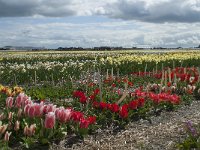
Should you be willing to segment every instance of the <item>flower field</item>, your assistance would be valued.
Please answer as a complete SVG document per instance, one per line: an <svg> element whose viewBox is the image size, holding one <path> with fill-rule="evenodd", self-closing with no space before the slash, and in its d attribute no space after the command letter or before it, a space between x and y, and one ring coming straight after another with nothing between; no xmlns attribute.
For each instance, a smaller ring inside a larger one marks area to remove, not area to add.
<svg viewBox="0 0 200 150"><path fill-rule="evenodd" d="M0 52L0 144L5 149L10 149L17 147L20 149L41 147L50 148L53 143L59 144L59 142L74 135L83 141L86 136L97 134L97 129L103 129L113 127L114 130L124 130L128 124L142 119L152 123L151 116L159 116L162 112L175 111L186 105L190 105L194 101L200 100L200 65L200 51L167 51L163 52L155 51L123 51L95 52L91 51L79 52L47 52ZM188 134L185 139L176 144L176 148L183 149L200 148L199 137L200 139L199 125L193 125L193 122L187 121L185 130Z"/></svg>

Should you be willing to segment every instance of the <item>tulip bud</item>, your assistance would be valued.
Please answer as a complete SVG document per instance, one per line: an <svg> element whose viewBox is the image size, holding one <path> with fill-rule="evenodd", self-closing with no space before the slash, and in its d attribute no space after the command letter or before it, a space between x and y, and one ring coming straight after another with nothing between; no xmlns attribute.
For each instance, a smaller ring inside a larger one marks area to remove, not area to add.
<svg viewBox="0 0 200 150"><path fill-rule="evenodd" d="M20 126L20 122L17 120L15 123L15 125L14 130L17 131L19 130Z"/></svg>
<svg viewBox="0 0 200 150"><path fill-rule="evenodd" d="M36 127L36 124L32 124L29 129L30 133L30 137L31 136L35 134Z"/></svg>
<svg viewBox="0 0 200 150"><path fill-rule="evenodd" d="M10 120L8 123L8 130L11 130L12 128L12 122Z"/></svg>
<svg viewBox="0 0 200 150"><path fill-rule="evenodd" d="M8 131L5 133L4 140L6 142L10 141L9 140L9 138L12 132L9 133Z"/></svg>
<svg viewBox="0 0 200 150"><path fill-rule="evenodd" d="M1 126L0 129L0 134L4 134L4 133L6 130L8 126L8 124Z"/></svg>
<svg viewBox="0 0 200 150"><path fill-rule="evenodd" d="M20 107L18 110L17 117L20 118L21 118L22 114L22 109Z"/></svg>
<svg viewBox="0 0 200 150"><path fill-rule="evenodd" d="M0 121L6 118L5 117L4 113L3 112L1 115L0 113Z"/></svg>
<svg viewBox="0 0 200 150"><path fill-rule="evenodd" d="M12 121L13 113L11 112L9 112L8 119L10 121Z"/></svg>
<svg viewBox="0 0 200 150"><path fill-rule="evenodd" d="M24 135L26 135L27 137L28 133L28 126L27 124L24 128Z"/></svg>

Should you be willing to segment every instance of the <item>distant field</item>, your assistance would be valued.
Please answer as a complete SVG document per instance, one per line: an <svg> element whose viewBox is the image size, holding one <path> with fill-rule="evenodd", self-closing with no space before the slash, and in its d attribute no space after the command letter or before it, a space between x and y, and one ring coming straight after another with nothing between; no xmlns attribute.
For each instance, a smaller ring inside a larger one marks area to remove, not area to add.
<svg viewBox="0 0 200 150"><path fill-rule="evenodd" d="M99 68L104 75L106 73L107 69L111 70L111 68L116 75L117 71L121 74L128 74L132 72L144 71L146 65L146 71L151 71L161 69L166 66L170 67L181 66L199 66L200 53L199 51L189 50L136 50L131 51L33 51L20 51L0 52L0 82L6 84L12 84L16 81L18 84L33 83L36 77L38 83L48 80L52 80L52 75L56 83L63 78L68 79L71 77L78 79L85 71L96 72Z"/></svg>

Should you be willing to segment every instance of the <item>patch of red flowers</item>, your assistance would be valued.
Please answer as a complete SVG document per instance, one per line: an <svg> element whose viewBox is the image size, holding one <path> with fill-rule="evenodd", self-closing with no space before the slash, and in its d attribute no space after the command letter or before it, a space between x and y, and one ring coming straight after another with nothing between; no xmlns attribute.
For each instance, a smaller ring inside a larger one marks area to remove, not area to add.
<svg viewBox="0 0 200 150"><path fill-rule="evenodd" d="M73 97L79 98L79 101L84 104L85 103L86 103L88 98L86 97L84 92L79 90L77 90L73 92Z"/></svg>

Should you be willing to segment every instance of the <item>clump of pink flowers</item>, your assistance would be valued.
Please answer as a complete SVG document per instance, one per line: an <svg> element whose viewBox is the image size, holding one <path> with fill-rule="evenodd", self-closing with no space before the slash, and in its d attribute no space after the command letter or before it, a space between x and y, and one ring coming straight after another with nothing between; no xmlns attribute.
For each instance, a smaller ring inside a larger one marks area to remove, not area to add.
<svg viewBox="0 0 200 150"><path fill-rule="evenodd" d="M22 132L26 137L30 137L40 133L36 133L42 128L49 130L56 131L60 126L65 124L78 125L79 128L89 128L90 125L95 124L96 120L96 116L91 116L87 117L81 112L80 111L76 111L72 108L57 107L56 105L52 104L45 104L43 101L39 103L32 101L30 97L23 93L20 93L16 98L12 97L7 97L6 100L6 113L4 114L5 113L0 114L0 120L4 121L9 123L2 125L0 125L0 133L1 135L6 134L4 139L7 143L12 132L12 131L17 133ZM77 94L80 95L82 94Z"/></svg>

